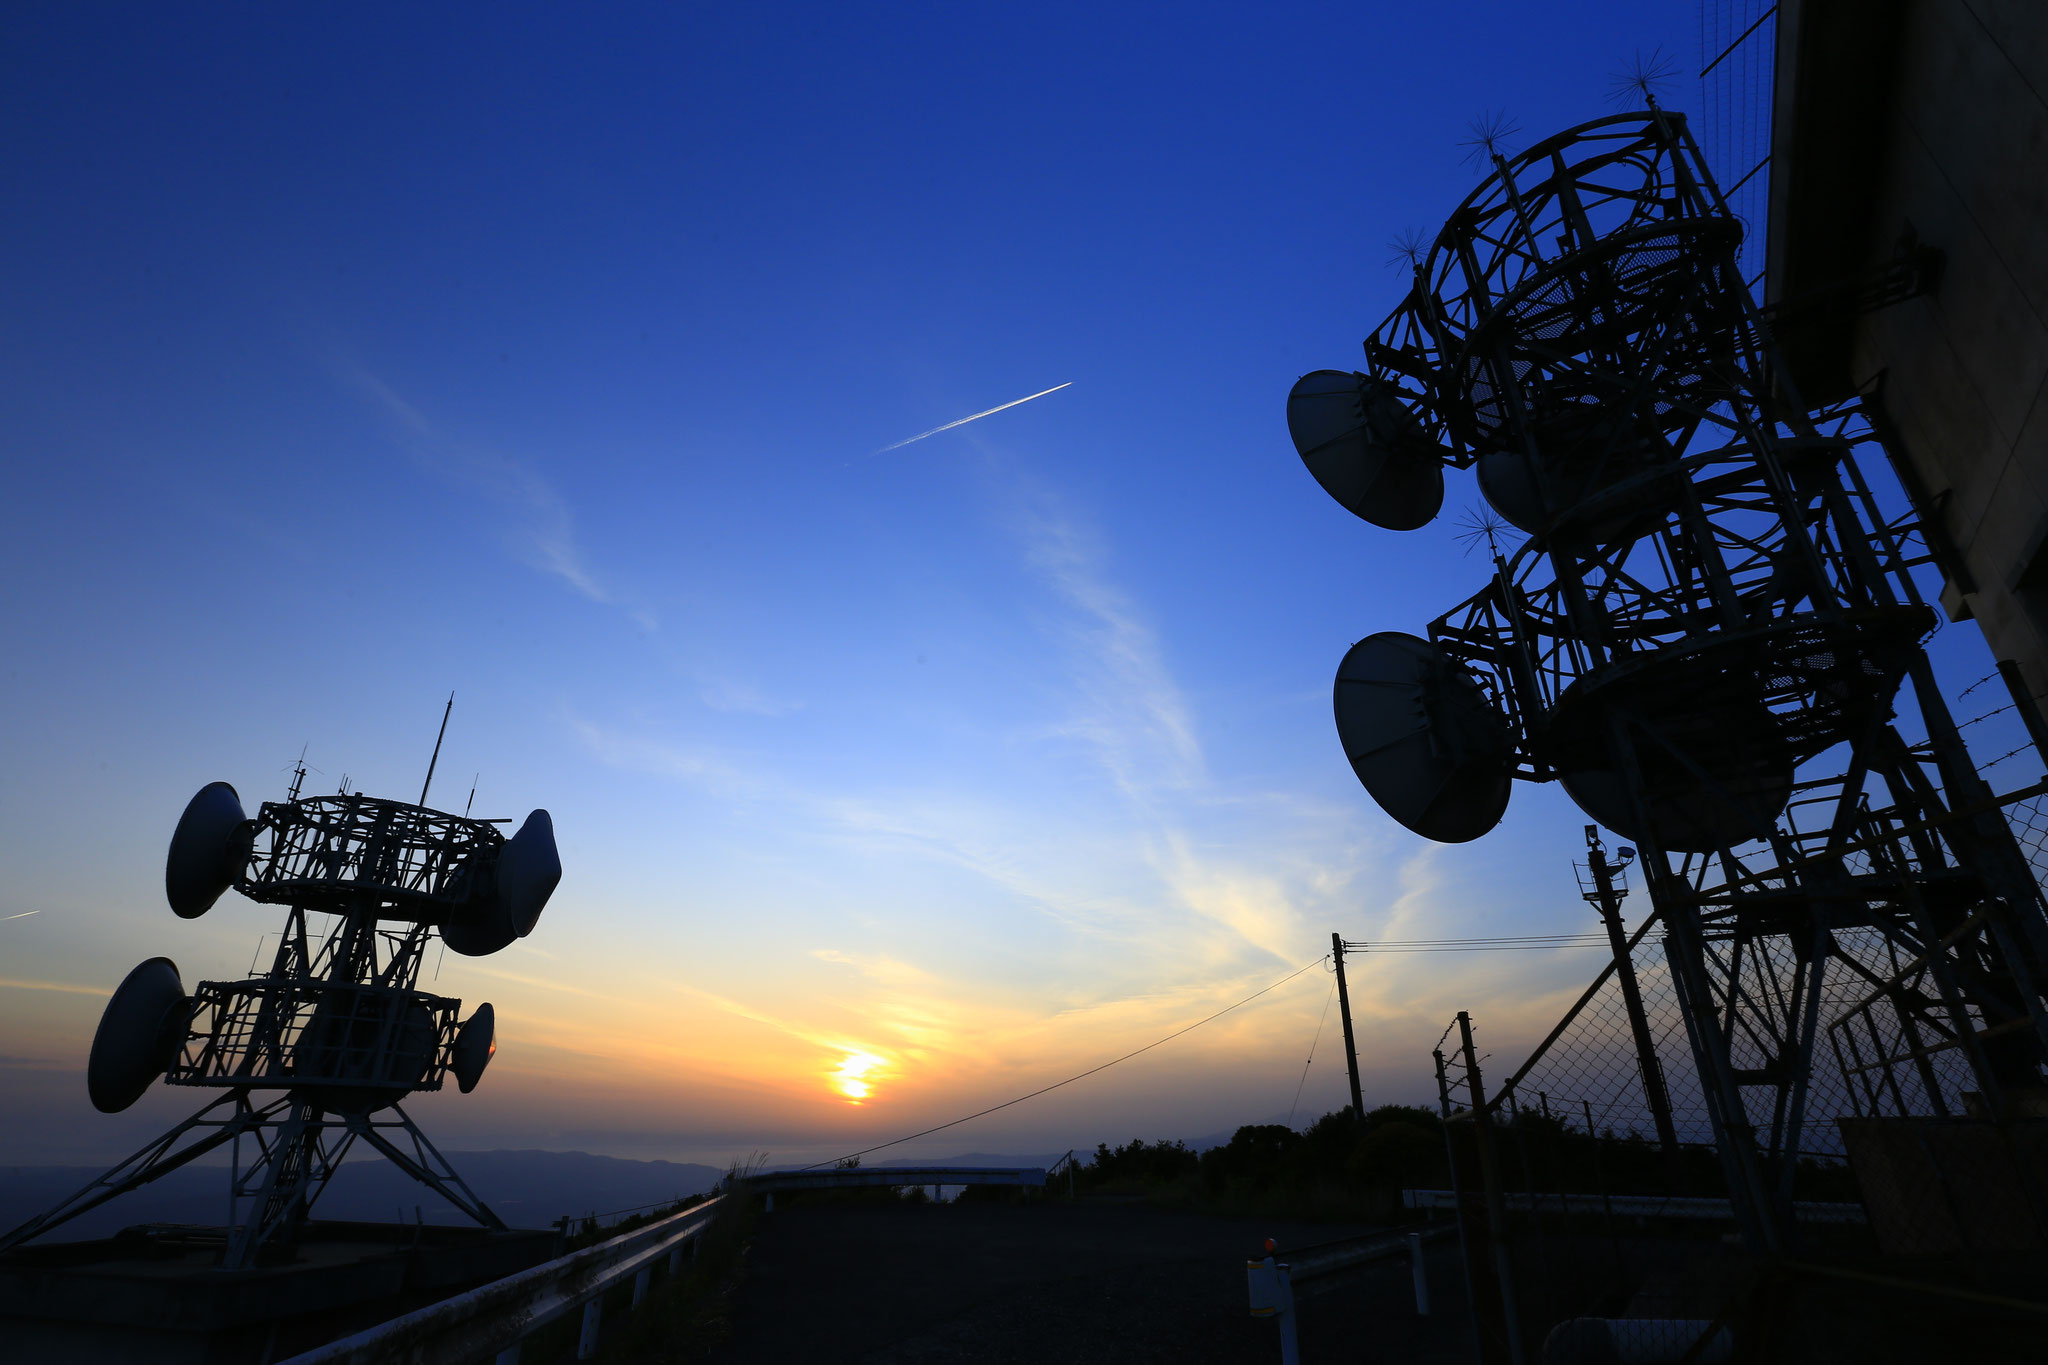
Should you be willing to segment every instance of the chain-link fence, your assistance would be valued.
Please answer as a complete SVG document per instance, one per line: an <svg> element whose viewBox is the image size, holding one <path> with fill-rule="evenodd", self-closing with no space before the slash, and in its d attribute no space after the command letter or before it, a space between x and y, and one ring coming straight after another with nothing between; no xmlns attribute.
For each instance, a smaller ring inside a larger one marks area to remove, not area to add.
<svg viewBox="0 0 2048 1365"><path fill-rule="evenodd" d="M1850 922L1815 941L1791 932L1707 932L1699 960L1716 993L1711 1008L1741 1111L1747 1155L1719 1141L1703 1076L1714 1064L1688 1029L1672 941L1653 917L1518 1067L1485 1056L1483 1020L1460 1014L1437 1049L1436 1066L1480 1335L1494 1360L1891 1360L2030 1358L2048 1346L2048 1109L2019 1087L1994 1104L1985 1078L2034 1072L2000 1062L2002 1039L2032 1049L2038 1013L1983 1005L2029 989L1995 970L2013 949L2013 917L1979 885L1963 884L1935 918L1947 931L1919 953L1880 926ZM2019 849L2038 879L2048 878L2048 793L2031 787L2002 807ZM1774 1221L1765 1251L1744 1219L1761 1206ZM1803 1079L1787 1068L1797 1039L1810 1040ZM1887 873L1865 856L1852 877Z"/></svg>

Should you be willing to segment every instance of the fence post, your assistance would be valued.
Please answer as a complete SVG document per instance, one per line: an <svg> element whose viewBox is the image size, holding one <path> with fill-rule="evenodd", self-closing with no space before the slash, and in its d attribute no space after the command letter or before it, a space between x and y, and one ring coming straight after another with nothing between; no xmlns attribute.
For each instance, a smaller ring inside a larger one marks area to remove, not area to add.
<svg viewBox="0 0 2048 1365"><path fill-rule="evenodd" d="M1469 1013L1461 1010L1457 1016L1472 1105L1482 1183L1493 1244L1499 1288L1500 1306L1511 1365L1524 1365L1524 1354L1513 1288L1511 1259L1506 1236L1506 1214L1497 1159L1491 1142L1492 1133Z"/></svg>
<svg viewBox="0 0 2048 1365"><path fill-rule="evenodd" d="M1440 1105L1460 1248L1460 1262L1464 1273L1467 1297L1484 1353L1484 1318L1489 1309L1498 1305L1483 1299L1479 1291L1485 1276L1480 1239L1471 1226L1459 1170L1459 1160L1451 1122L1453 1112L1445 1056L1440 1046L1433 1053L1439 1088Z"/></svg>
<svg viewBox="0 0 2048 1365"><path fill-rule="evenodd" d="M594 1358L599 1340L603 1303L603 1294L599 1293L585 1304L582 1320L577 1356L577 1360L588 1360Z"/></svg>
<svg viewBox="0 0 2048 1365"><path fill-rule="evenodd" d="M1411 1259L1417 1316L1429 1316L1430 1309L1426 1266L1421 1233L1412 1231L1407 1237Z"/></svg>
<svg viewBox="0 0 2048 1365"><path fill-rule="evenodd" d="M646 1297L651 1279L652 1267L650 1263L641 1267L635 1274L631 1307L638 1308Z"/></svg>
<svg viewBox="0 0 2048 1365"><path fill-rule="evenodd" d="M1612 1206L1604 1173L1604 1162L1600 1137L1595 1129L1590 1102L1582 1098L1581 1103L1591 1145L1595 1183L1600 1197L1603 1214L1603 1223L1615 1262L1618 1288L1629 1280L1619 1237L1615 1229Z"/></svg>

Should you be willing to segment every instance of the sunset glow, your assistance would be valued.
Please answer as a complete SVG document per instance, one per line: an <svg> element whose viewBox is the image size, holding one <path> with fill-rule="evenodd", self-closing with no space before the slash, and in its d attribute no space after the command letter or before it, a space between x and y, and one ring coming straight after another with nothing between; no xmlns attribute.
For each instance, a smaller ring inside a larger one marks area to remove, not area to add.
<svg viewBox="0 0 2048 1365"><path fill-rule="evenodd" d="M883 1065L883 1059L864 1052L854 1051L847 1055L833 1074L833 1084L852 1104L860 1104L870 1096L872 1086L866 1077L877 1068Z"/></svg>
<svg viewBox="0 0 2048 1365"><path fill-rule="evenodd" d="M1339 365L1415 285L1380 244L1441 223L1477 179L1460 144L1475 113L1506 107L1531 134L1592 118L1625 51L1691 49L1692 9L1593 2L1472 31L1445 6L1301 10L1322 46L1458 55L1381 82L1302 81L1299 32L1211 11L1105 11L1084 43L963 6L875 15L627 7L492 25L287 8L107 25L90 6L39 6L32 36L2 45L16 211L0 217L10 365L0 372L14 476L0 505L6 763L0 763L0 1167L111 1165L188 1116L204 1096L158 1084L120 1116L93 1107L84 1076L105 1001L139 961L168 956L184 983L238 980L271 960L286 911L231 890L197 921L166 906L167 841L202 784L229 781L249 812L302 788L414 801L477 819L552 813L564 875L533 932L482 958L434 948L418 988L494 1014L496 1056L473 1093L450 1084L407 1105L443 1151L546 1150L716 1166L758 1150L795 1167L907 1138L873 1159L1017 1158L1311 1121L1351 1102L1331 976L1318 968L1266 990L1346 939L1579 933L1595 925L1573 872L1586 818L1556 783L1520 783L1500 828L1472 846L1427 845L1362 789L1332 727L1332 676L1352 640L1420 625L1494 576L1456 526L1483 493L1454 468L1438 522L1401 535L1365 525L1320 488L1289 437L1284 403L1299 374ZM1367 1102L1438 1103L1431 1049L1460 1009L1500 1059L1541 1038L1599 968L1581 953L1368 953L1346 984ZM1995 665L1945 661L1967 632L1943 630L1935 664L1968 685ZM1370 129L1331 177L1321 128ZM361 669L330 668L333 639L379 641ZM243 607L224 665L219 603Z"/></svg>

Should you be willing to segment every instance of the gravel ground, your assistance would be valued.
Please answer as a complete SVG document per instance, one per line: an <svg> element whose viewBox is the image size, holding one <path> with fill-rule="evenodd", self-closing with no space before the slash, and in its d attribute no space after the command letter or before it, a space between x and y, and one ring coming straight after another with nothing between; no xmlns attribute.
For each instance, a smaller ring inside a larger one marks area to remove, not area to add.
<svg viewBox="0 0 2048 1365"><path fill-rule="evenodd" d="M1083 1199L1026 1205L791 1204L760 1218L732 1311L732 1337L714 1358L723 1365L763 1362L1031 1362L1036 1365L1110 1361L1277 1363L1278 1328L1249 1316L1244 1262L1271 1236L1282 1250L1372 1231L1367 1227L1243 1220ZM1441 1244L1429 1259L1434 1315L1417 1317L1406 1258L1358 1271L1299 1305L1302 1359L1309 1364L1358 1361L1469 1365L1472 1350L1455 1247Z"/></svg>

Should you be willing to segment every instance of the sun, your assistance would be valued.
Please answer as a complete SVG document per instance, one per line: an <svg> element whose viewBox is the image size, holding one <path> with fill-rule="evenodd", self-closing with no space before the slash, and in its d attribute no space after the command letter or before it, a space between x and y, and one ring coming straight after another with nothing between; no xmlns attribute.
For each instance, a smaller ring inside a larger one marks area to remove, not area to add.
<svg viewBox="0 0 2048 1365"><path fill-rule="evenodd" d="M869 1075L884 1065L884 1059L861 1051L850 1051L832 1075L832 1084L850 1103L859 1104L870 1096L872 1088Z"/></svg>

